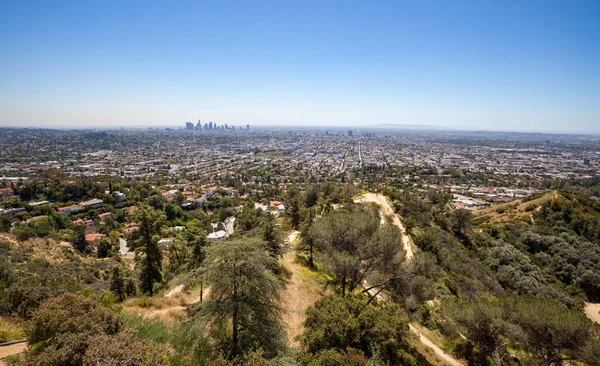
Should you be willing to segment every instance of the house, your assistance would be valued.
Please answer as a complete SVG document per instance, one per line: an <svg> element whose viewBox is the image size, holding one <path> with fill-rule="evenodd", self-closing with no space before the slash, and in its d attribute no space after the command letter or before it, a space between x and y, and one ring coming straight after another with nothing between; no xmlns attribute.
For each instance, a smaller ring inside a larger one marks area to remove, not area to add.
<svg viewBox="0 0 600 366"><path fill-rule="evenodd" d="M207 196L211 196L217 191L218 187L217 186L213 186L206 189L205 194Z"/></svg>
<svg viewBox="0 0 600 366"><path fill-rule="evenodd" d="M211 241L217 241L225 239L227 237L227 233L223 230L221 230L209 234L207 235L207 239Z"/></svg>
<svg viewBox="0 0 600 366"><path fill-rule="evenodd" d="M267 211L268 209L269 208L265 205L258 203L254 203L254 209L262 209L260 210Z"/></svg>
<svg viewBox="0 0 600 366"><path fill-rule="evenodd" d="M91 243L96 243L98 242L103 238L107 236L103 234L94 233L92 234L86 234L85 237L86 242Z"/></svg>
<svg viewBox="0 0 600 366"><path fill-rule="evenodd" d="M78 219L71 222L75 225L85 225L91 228L95 225L94 224L93 220L86 220Z"/></svg>
<svg viewBox="0 0 600 366"><path fill-rule="evenodd" d="M126 235L132 232L139 230L139 226L132 226L130 227L125 229L120 232L124 235Z"/></svg>
<svg viewBox="0 0 600 366"><path fill-rule="evenodd" d="M40 206L46 204L50 204L50 202L45 200L44 201L30 202L29 201L28 205L33 207L38 206Z"/></svg>
<svg viewBox="0 0 600 366"><path fill-rule="evenodd" d="M284 214L285 212L285 206L283 204L279 204L281 205L278 205L277 210L279 214Z"/></svg>
<svg viewBox="0 0 600 366"><path fill-rule="evenodd" d="M104 202L100 199L93 199L91 200L82 202L78 205L82 208L98 208L102 206Z"/></svg>
<svg viewBox="0 0 600 366"><path fill-rule="evenodd" d="M107 212L105 213L99 214L98 216L101 221L104 222L105 218L111 216L112 216L112 212Z"/></svg>
<svg viewBox="0 0 600 366"><path fill-rule="evenodd" d="M114 194L117 201L118 202L120 203L121 202L126 198L125 194L119 191L116 191L112 193Z"/></svg>
<svg viewBox="0 0 600 366"><path fill-rule="evenodd" d="M61 207L58 208L58 212L65 216L69 215L71 212L79 210L80 208L79 206L74 204L75 205L72 205Z"/></svg>
<svg viewBox="0 0 600 366"><path fill-rule="evenodd" d="M206 200L206 196L204 195L199 198L195 200L199 207L203 207L203 205Z"/></svg>
<svg viewBox="0 0 600 366"><path fill-rule="evenodd" d="M173 239L171 238L161 238L157 243L159 247L164 247L172 243Z"/></svg>
<svg viewBox="0 0 600 366"><path fill-rule="evenodd" d="M25 210L25 208L19 207L21 208L4 209L0 209L0 215L3 216L12 216L20 212L24 212Z"/></svg>
<svg viewBox="0 0 600 366"><path fill-rule="evenodd" d="M0 188L0 196L5 197L9 197L14 195L14 193L13 189L9 187L10 188Z"/></svg>

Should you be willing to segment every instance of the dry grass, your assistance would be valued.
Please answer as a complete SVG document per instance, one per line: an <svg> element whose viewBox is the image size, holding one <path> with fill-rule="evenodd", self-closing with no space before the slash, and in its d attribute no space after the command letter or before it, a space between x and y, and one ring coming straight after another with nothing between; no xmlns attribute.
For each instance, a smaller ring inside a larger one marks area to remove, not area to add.
<svg viewBox="0 0 600 366"><path fill-rule="evenodd" d="M23 323L18 319L10 317L0 316L0 343L2 343L16 340L20 340L24 338Z"/></svg>
<svg viewBox="0 0 600 366"><path fill-rule="evenodd" d="M472 211L475 218L482 222L486 222L490 221L497 222L507 221L521 217L524 215L531 217L531 213L534 210L539 208L544 203L554 198L558 194L554 192L548 192L540 197L529 201L523 201L523 199L519 199L485 208L480 210Z"/></svg>
<svg viewBox="0 0 600 366"><path fill-rule="evenodd" d="M174 325L188 315L189 310L192 305L200 301L199 289L191 291L183 291L172 294L168 297L164 296L156 297L142 297L125 300L123 309L128 312L143 316L144 318L161 320L169 325ZM204 296L208 294L208 289L204 289Z"/></svg>

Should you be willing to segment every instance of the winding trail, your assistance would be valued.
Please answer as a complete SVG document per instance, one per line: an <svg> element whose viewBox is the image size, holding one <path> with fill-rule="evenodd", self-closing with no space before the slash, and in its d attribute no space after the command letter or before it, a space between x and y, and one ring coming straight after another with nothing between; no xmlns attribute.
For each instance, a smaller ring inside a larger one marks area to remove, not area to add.
<svg viewBox="0 0 600 366"><path fill-rule="evenodd" d="M413 259L413 253L409 237L403 224L398 216L391 207L385 196L381 194L370 193L366 193L354 200L357 203L365 203L370 202L378 204L380 206L381 218L381 224L385 224L385 217L390 217L393 225L397 227L400 231L404 249L406 254L405 258L408 263Z"/></svg>
<svg viewBox="0 0 600 366"><path fill-rule="evenodd" d="M403 246L406 254L405 259L409 263L413 257L413 253L409 238L405 228L399 217L395 213L384 195L372 193L366 193L354 200L357 203L363 203L372 202L379 205L382 216L381 221L381 225L385 225L385 216L392 218L392 224L400 230L402 237ZM410 330L418 337L419 341L427 347L433 350L437 358L443 362L443 364L453 366L464 366L465 364L459 361L450 355L446 353L438 346L426 335L418 331L416 323L409 323ZM375 289L372 289L367 292L379 300L385 302L385 295L381 292L377 294ZM364 282L363 287L368 287L368 283Z"/></svg>

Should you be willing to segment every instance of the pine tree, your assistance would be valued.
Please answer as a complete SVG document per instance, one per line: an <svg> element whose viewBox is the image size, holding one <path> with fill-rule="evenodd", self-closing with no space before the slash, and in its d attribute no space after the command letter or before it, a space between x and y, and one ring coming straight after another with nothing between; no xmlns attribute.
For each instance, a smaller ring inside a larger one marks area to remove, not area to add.
<svg viewBox="0 0 600 366"><path fill-rule="evenodd" d="M109 287L111 292L118 297L120 303L125 299L126 295L126 285L119 266L115 266L112 270Z"/></svg>
<svg viewBox="0 0 600 366"><path fill-rule="evenodd" d="M133 244L136 251L136 261L141 268L140 273L140 287L143 292L152 296L154 283L162 281L162 254L158 246L159 234L166 221L166 217L162 211L157 211L146 205L144 205L137 209L134 215L134 219L139 223L139 229L134 234Z"/></svg>
<svg viewBox="0 0 600 366"><path fill-rule="evenodd" d="M270 254L276 260L285 254L285 249L284 244L279 231L277 227L275 216L271 213L267 212L264 220L264 224L263 239L266 243L267 249Z"/></svg>
<svg viewBox="0 0 600 366"><path fill-rule="evenodd" d="M207 268L205 279L211 289L208 299L202 304L199 314L199 320L212 324L214 330L219 327L231 327L229 332L218 333L217 337L225 337L225 339L218 339L216 343L227 345L222 352L232 359L250 349L262 348L268 356L275 356L285 345L284 329L280 320L280 311L279 304L282 288L281 282L269 269L276 265L275 259L262 249L258 242L244 241L230 241L215 244L208 249ZM224 334L231 334L230 338Z"/></svg>
<svg viewBox="0 0 600 366"><path fill-rule="evenodd" d="M85 225L76 225L74 228L74 234L73 245L75 249L82 253L88 252L87 251L87 242L85 237L86 227Z"/></svg>
<svg viewBox="0 0 600 366"><path fill-rule="evenodd" d="M301 245L299 249L303 252L307 253L309 258L309 267L314 268L314 261L313 257L314 251L314 242L312 237L310 234L310 229L312 225L313 221L313 215L314 217L312 206L308 211L308 215L302 225L301 230Z"/></svg>
<svg viewBox="0 0 600 366"><path fill-rule="evenodd" d="M302 200L301 202L300 192L296 186L292 186L288 191L287 208L287 214L290 218L291 224L294 229L297 229L301 222L301 214L302 206L301 208Z"/></svg>

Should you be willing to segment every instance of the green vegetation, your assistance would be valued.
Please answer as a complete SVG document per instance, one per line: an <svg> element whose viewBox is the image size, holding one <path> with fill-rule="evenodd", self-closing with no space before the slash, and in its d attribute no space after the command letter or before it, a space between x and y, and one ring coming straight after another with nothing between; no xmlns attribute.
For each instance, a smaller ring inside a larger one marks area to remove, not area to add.
<svg viewBox="0 0 600 366"><path fill-rule="evenodd" d="M450 208L450 191L407 184L389 185L384 191L414 243L412 260L407 260L400 231L373 205L354 203L360 187L339 182L290 183L254 182L248 176L231 178L232 189L219 187L200 204L186 197L203 194L205 190L194 185L152 185L146 182L76 179L65 185L47 177L15 187L19 193L36 198L55 197L60 203L28 207L1 226L12 230L0 243L0 341L28 337L31 348L11 363L30 365L151 365L425 365L436 360L409 330L409 324L423 331L450 355L471 365L599 364L599 331L582 312L583 302L600 302L600 209L598 185L560 183L555 191L476 212ZM307 285L293 275L319 280L308 307L296 350L290 347L286 333L286 287L296 280L297 289ZM94 196L106 199L101 207L83 209L63 216L56 209ZM220 241L208 241L207 234L221 229L235 216L234 233ZM127 200L119 203L104 191L129 188ZM298 247L290 249L284 237L299 229ZM118 254L119 238L127 241L135 256ZM285 269L296 253L295 272ZM259 179L273 178L270 166ZM85 240L88 233L99 234L100 240ZM285 212L277 210L280 202L286 206ZM386 168L371 169L377 175ZM11 205L26 206L16 199Z"/></svg>

